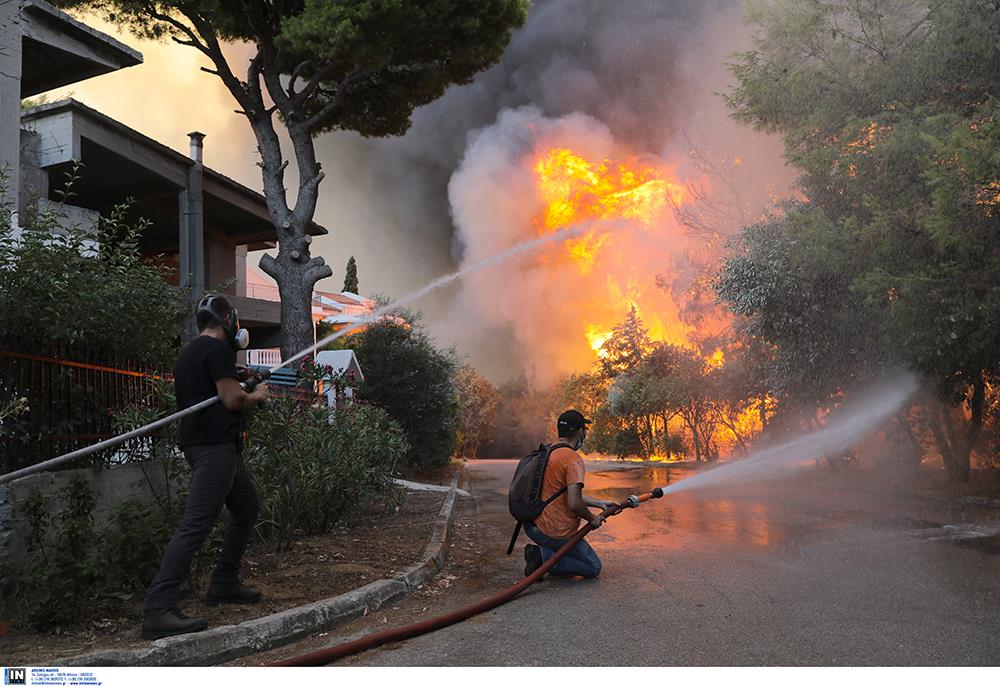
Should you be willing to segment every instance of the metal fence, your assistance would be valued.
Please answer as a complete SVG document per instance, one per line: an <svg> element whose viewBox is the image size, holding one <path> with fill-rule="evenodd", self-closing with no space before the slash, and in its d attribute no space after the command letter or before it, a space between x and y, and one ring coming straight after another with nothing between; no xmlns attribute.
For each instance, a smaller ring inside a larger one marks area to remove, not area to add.
<svg viewBox="0 0 1000 687"><path fill-rule="evenodd" d="M66 349L58 346L41 346L31 351L0 349L0 407L8 406L7 417L0 416L0 468L5 473L113 436L113 413L131 404L145 404L151 401L159 374L132 362L109 361L92 352ZM17 399L25 399L25 406L20 408ZM97 461L107 460L108 456L98 456Z"/></svg>

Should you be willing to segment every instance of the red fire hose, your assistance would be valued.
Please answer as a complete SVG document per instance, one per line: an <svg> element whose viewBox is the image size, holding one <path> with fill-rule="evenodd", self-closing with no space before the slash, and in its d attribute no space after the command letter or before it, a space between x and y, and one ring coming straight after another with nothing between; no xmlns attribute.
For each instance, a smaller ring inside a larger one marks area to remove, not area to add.
<svg viewBox="0 0 1000 687"><path fill-rule="evenodd" d="M434 618L409 625L372 634L359 639L268 664L274 667L307 666L322 666L342 658L383 645L428 633L462 621L497 607L509 601L536 582L593 529L588 523L575 533L571 538L534 572L507 589L480 602ZM606 518L617 514L627 508L633 508L650 499L663 497L663 490L658 488L646 494L630 497L621 503L613 505L602 512L601 516Z"/></svg>

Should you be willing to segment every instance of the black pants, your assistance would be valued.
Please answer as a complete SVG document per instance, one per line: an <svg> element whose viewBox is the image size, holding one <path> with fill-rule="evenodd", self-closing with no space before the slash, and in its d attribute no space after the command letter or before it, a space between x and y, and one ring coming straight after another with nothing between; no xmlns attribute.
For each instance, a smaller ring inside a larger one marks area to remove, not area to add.
<svg viewBox="0 0 1000 687"><path fill-rule="evenodd" d="M159 609L177 606L180 585L188 574L192 559L210 533L224 505L229 510L229 518L218 563L211 581L222 583L238 581L240 563L256 520L258 509L257 493L242 461L236 444L190 446L184 449L184 454L193 472L184 514L166 547L159 571L148 591L146 609Z"/></svg>

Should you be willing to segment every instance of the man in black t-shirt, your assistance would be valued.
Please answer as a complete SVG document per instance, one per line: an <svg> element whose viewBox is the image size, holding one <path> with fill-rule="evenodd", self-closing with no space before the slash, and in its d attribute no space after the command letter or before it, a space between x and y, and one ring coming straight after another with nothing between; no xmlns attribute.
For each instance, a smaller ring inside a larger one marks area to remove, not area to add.
<svg viewBox="0 0 1000 687"><path fill-rule="evenodd" d="M239 384L235 362L235 347L245 347L245 330L240 330L236 312L222 296L208 295L199 303L197 317L200 334L182 350L175 369L175 388L179 408L184 409L218 394L220 401L181 419L179 444L192 470L192 477L184 514L165 550L159 571L148 591L142 633L146 640L204 630L208 625L204 619L187 617L177 606L180 585L188 573L192 558L208 536L224 505L230 512L218 563L211 579L207 596L210 603L254 603L261 594L242 585L239 578L240 563L256 520L258 505L256 490L240 456L240 441L244 410L266 399L268 394L266 385L259 385L249 394Z"/></svg>

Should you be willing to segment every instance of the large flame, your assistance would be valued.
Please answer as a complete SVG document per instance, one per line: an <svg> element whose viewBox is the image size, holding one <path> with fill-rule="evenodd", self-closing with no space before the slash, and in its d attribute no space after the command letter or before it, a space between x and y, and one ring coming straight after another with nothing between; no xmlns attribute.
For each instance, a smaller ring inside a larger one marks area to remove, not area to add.
<svg viewBox="0 0 1000 687"><path fill-rule="evenodd" d="M601 295L605 307L600 310L610 315L607 320L589 322L582 333L594 353L601 355L602 346L610 338L613 327L633 305L648 328L652 339L687 345L690 328L681 322L675 308L662 304L663 294L655 286L652 275L639 273L627 258L642 239L641 232L657 231L668 220L671 209L685 202L686 186L673 178L670 169L632 157L616 160L590 160L566 147L553 147L536 156L532 164L543 209L536 220L538 233L547 233L589 221L600 220L619 220L633 228L630 232L603 232L596 229L565 244L565 252L580 274L605 279Z"/></svg>

